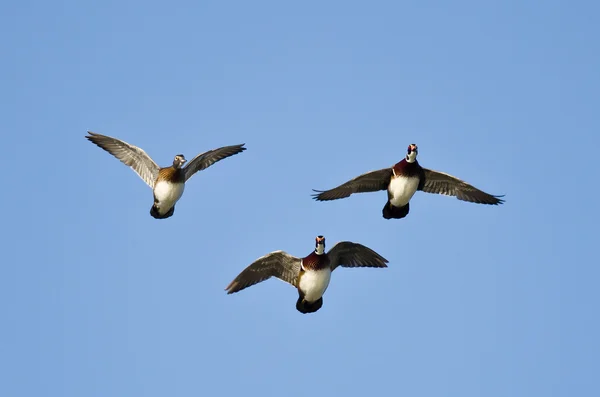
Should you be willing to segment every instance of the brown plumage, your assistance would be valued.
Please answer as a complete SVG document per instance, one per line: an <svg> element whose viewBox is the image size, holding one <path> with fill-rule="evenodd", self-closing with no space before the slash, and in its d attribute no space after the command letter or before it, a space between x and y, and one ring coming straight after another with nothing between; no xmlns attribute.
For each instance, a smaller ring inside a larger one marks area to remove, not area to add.
<svg viewBox="0 0 600 397"><path fill-rule="evenodd" d="M311 270L315 271L324 269L330 266L331 262L330 258L327 254L323 254L319 255L314 251L307 256L302 259L302 266L304 270Z"/></svg>
<svg viewBox="0 0 600 397"><path fill-rule="evenodd" d="M158 174L157 181L166 180L172 183L185 183L185 171L181 168L176 168L172 166L168 166L170 167L161 168Z"/></svg>

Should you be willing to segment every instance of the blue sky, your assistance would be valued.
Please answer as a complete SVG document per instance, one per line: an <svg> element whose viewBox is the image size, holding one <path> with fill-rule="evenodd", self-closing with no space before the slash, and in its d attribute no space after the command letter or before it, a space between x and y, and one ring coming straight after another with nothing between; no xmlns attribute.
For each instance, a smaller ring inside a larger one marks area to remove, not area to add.
<svg viewBox="0 0 600 397"><path fill-rule="evenodd" d="M270 1L197 2L109 1L99 3L27 1L4 3L0 15L0 97L3 171L0 285L0 396L163 396L234 395L263 396L380 395L490 397L599 395L598 240L597 178L600 84L599 5L593 2L359 1L292 2ZM389 259L389 269L336 269L320 312L303 316L295 310L296 290L274 279L229 296L222 289L258 256L280 249L301 257L312 251L316 234L325 234L329 247L339 240L359 241ZM364 172L391 165L401 159L409 143L417 143L422 166L451 173L492 194L506 194L506 205L495 207L476 205L441 196L416 193L408 217L398 222L381 218L385 192L359 195L333 202L318 203L310 199L311 189L328 189ZM87 129L120 138L145 149L160 165L168 165L177 152L189 157L217 147L245 142L248 150L211 167L191 179L173 217L161 222L150 217L151 191L130 169L84 139Z"/></svg>

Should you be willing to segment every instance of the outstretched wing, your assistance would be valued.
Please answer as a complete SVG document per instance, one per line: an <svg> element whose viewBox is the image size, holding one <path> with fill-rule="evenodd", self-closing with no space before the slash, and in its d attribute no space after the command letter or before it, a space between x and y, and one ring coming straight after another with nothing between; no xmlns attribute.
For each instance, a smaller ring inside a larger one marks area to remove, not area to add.
<svg viewBox="0 0 600 397"><path fill-rule="evenodd" d="M297 287L297 280L301 266L301 259L293 256L283 251L275 251L259 258L251 264L238 275L225 289L229 295L266 280L272 277L276 277L296 287Z"/></svg>
<svg viewBox="0 0 600 397"><path fill-rule="evenodd" d="M160 168L145 151L140 148L127 143L121 140L111 137L95 133L88 131L87 139L112 155L135 171L142 180L152 188L154 187L154 183L158 175Z"/></svg>
<svg viewBox="0 0 600 397"><path fill-rule="evenodd" d="M383 257L371 249L361 244L347 241L343 241L335 244L328 253L331 263L331 267L332 271L339 266L346 267L360 267L383 268L387 267L388 260Z"/></svg>
<svg viewBox="0 0 600 397"><path fill-rule="evenodd" d="M425 192L450 196L455 196L460 200L474 203L494 205L502 204L504 200L499 198L505 196L495 196L482 191L467 183L451 175L437 171L427 169L423 168L424 174L424 178L421 182L419 189Z"/></svg>
<svg viewBox="0 0 600 397"><path fill-rule="evenodd" d="M348 197L352 194L357 193L370 192L386 190L391 179L392 173L392 167L369 172L361 175L335 188L326 191L312 190L319 193L317 194L313 194L313 198L318 201L326 201L340 199Z"/></svg>
<svg viewBox="0 0 600 397"><path fill-rule="evenodd" d="M223 147L216 149L214 149L198 155L191 160L184 168L186 182L190 178L197 172L207 168L217 162L247 149L243 147L244 143L243 144L235 145Z"/></svg>

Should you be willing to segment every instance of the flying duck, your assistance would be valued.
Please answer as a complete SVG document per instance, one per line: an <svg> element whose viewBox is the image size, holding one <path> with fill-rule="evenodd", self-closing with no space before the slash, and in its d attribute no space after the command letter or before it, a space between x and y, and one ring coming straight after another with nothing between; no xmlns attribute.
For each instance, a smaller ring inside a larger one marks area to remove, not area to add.
<svg viewBox="0 0 600 397"><path fill-rule="evenodd" d="M87 139L112 155L135 171L143 181L153 189L154 203L150 210L150 215L156 219L165 219L171 217L174 213L175 205L184 192L185 183L197 172L207 168L213 164L228 157L239 153L245 150L244 144L223 147L205 152L196 156L184 168L183 166L187 161L183 154L177 154L174 158L172 165L164 168L159 167L145 151L137 147L115 138L88 131Z"/></svg>
<svg viewBox="0 0 600 397"><path fill-rule="evenodd" d="M259 258L242 271L225 289L229 295L268 279L273 276L297 288L299 296L296 305L296 309L303 314L313 313L319 310L323 304L323 295L329 285L331 274L338 266L347 267L359 267L386 268L387 260L369 248L360 244L347 241L339 242L333 246L329 252L325 254L325 237L317 236L314 251L304 258L295 257L281 250L272 252Z"/></svg>
<svg viewBox="0 0 600 397"><path fill-rule="evenodd" d="M354 193L372 192L376 191L387 190L388 199L382 211L384 219L400 219L406 217L409 212L409 203L416 191L453 196L460 200L480 204L497 205L505 202L497 196L490 195L451 175L421 167L417 160L418 148L416 144L409 144L405 158L393 166L363 174L335 188L326 191L312 190L318 193L312 195L316 201L327 201L345 198Z"/></svg>

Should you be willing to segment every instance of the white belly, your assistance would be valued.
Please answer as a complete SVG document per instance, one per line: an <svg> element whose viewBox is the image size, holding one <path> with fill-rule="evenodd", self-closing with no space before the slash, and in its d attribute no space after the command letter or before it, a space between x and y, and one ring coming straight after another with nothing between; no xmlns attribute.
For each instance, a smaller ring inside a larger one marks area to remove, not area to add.
<svg viewBox="0 0 600 397"><path fill-rule="evenodd" d="M396 207L402 207L406 205L414 195L418 188L419 180L417 177L405 178L407 177L398 177L392 179L388 190L391 195L390 203Z"/></svg>
<svg viewBox="0 0 600 397"><path fill-rule="evenodd" d="M300 279L299 288L305 295L304 299L309 302L313 302L322 297L330 282L331 272L329 268L316 271L306 271Z"/></svg>
<svg viewBox="0 0 600 397"><path fill-rule="evenodd" d="M166 182L160 182L156 184L154 190L154 194L158 202L156 205L160 212L165 212L171 209L175 204L181 197L184 191L185 184L174 184Z"/></svg>

